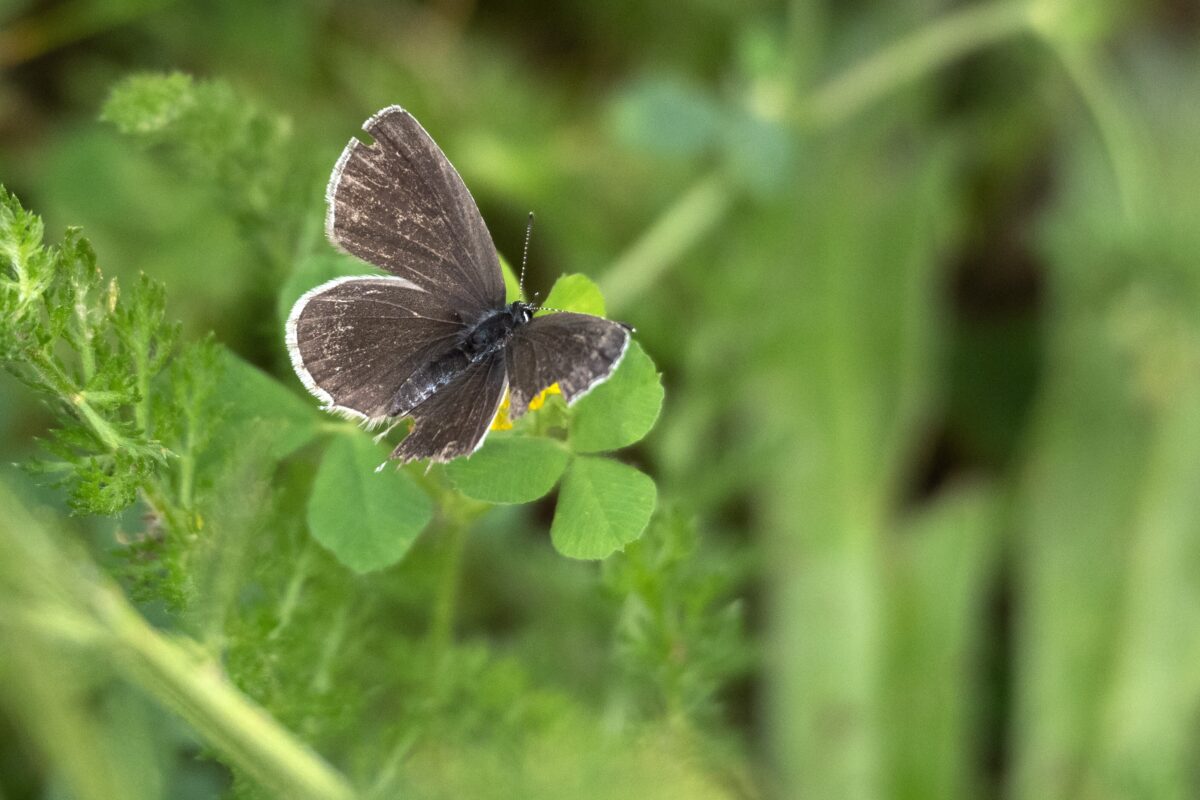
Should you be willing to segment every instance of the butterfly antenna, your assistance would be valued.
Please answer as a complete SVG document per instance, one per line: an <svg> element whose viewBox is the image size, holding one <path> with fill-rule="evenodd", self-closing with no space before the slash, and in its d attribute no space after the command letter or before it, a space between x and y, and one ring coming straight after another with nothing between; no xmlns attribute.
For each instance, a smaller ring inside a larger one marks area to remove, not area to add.
<svg viewBox="0 0 1200 800"><path fill-rule="evenodd" d="M530 211L528 217L526 234L524 244L522 262L519 282L519 286L522 296L524 295L524 281L528 257L529 246L534 220L534 213Z"/></svg>

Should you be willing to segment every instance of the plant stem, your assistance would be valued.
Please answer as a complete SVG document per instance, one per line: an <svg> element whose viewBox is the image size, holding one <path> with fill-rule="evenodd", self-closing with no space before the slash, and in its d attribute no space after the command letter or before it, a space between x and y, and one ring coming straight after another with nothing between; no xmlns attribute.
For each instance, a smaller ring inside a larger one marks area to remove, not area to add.
<svg viewBox="0 0 1200 800"><path fill-rule="evenodd" d="M115 652L138 684L185 719L223 756L263 785L278 791L282 797L340 800L355 796L347 781L283 727L229 684L215 663L196 658L188 640L172 641L151 628L114 588L99 588L92 605L113 633L117 646Z"/></svg>
<svg viewBox="0 0 1200 800"><path fill-rule="evenodd" d="M0 481L0 608L30 608L63 620L67 630L85 631L97 654L122 666L121 675L189 723L222 758L259 782L275 796L308 800L347 800L355 795L348 781L263 710L229 683L214 660L205 657L200 646L190 638L169 636L155 629L133 608L117 586L102 577L98 566L76 549L69 550L26 510L11 491ZM62 655L53 643L59 640L60 624L45 641L51 654Z"/></svg>
<svg viewBox="0 0 1200 800"><path fill-rule="evenodd" d="M1094 56L1084 48L1047 37L1047 42L1063 65L1066 72L1074 84L1093 119L1113 172L1124 213L1130 221L1139 221L1145 198L1139 175L1143 174L1137 156L1140 151L1136 134L1109 85L1100 72Z"/></svg>
<svg viewBox="0 0 1200 800"><path fill-rule="evenodd" d="M311 544L306 541L300 555L295 561L293 571L286 588L278 609L278 622L268 635L268 639L276 639L290 623L293 614L299 601L302 590L309 575L312 559L312 553Z"/></svg>
<svg viewBox="0 0 1200 800"><path fill-rule="evenodd" d="M460 583L468 522L459 516L451 514L443 530L444 542L442 570L438 580L434 605L428 634L431 684L436 686L441 672L441 667L452 638L455 612Z"/></svg>
<svg viewBox="0 0 1200 800"><path fill-rule="evenodd" d="M180 509L171 501L168 493L158 479L150 478L141 487L142 499L156 515L162 519L170 529L180 536L185 536L192 530L191 519L190 515L180 513Z"/></svg>
<svg viewBox="0 0 1200 800"><path fill-rule="evenodd" d="M861 62L815 91L800 108L805 123L814 128L827 128L842 122L898 88L973 51L1030 29L1028 3L1021 0L996 0L949 14Z"/></svg>
<svg viewBox="0 0 1200 800"><path fill-rule="evenodd" d="M609 309L621 308L650 287L681 257L718 225L733 203L734 193L721 174L715 173L703 177L690 188L669 208L617 260L600 281Z"/></svg>

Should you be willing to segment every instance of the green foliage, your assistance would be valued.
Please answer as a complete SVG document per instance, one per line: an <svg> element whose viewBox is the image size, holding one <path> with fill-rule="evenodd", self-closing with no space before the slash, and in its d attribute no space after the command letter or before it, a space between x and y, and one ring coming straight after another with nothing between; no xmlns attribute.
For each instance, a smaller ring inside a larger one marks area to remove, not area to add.
<svg viewBox="0 0 1200 800"><path fill-rule="evenodd" d="M554 488L566 467L570 456L569 451L558 442L545 438L493 434L477 453L468 458L456 460L447 465L446 472L457 489L473 499L493 503L507 504L532 502L544 496Z"/></svg>
<svg viewBox="0 0 1200 800"><path fill-rule="evenodd" d="M551 531L552 540L559 552L569 557L585 559L602 559L621 549L642 534L653 511L657 497L656 488L651 478L632 467L609 459L590 457L575 457L567 471Z"/></svg>
<svg viewBox="0 0 1200 800"><path fill-rule="evenodd" d="M59 424L41 444L49 459L38 459L30 468L50 481L68 488L70 505L77 513L115 514L132 504L140 492L156 493L172 471L187 469L183 442L204 436L208 417L183 411L202 401L204 384L212 379L212 365L186 348L181 357L176 348L177 327L164 321L164 290L143 275L133 290L123 297L115 281L105 281L96 265L95 254L76 229L68 232L61 246L43 245L41 220L22 208L16 198L0 187L0 289L5 311L0 329L0 352L6 369L45 399ZM173 356L179 360L167 369Z"/></svg>
<svg viewBox="0 0 1200 800"><path fill-rule="evenodd" d="M395 563L408 551L416 537L432 518L431 500L404 472L386 468L386 453L361 436L336 436L326 448L308 502L308 524L313 537L337 556L339 561L360 573L380 569Z"/></svg>
<svg viewBox="0 0 1200 800"><path fill-rule="evenodd" d="M1197 192L1194 19L1172 5L1058 0L848 4L584 3L498 10L486 4L427 4L420 15L374 0L333 18L323 4L80 2L49 9L19 0L4 22L0 98L14 125L0 126L0 175L53 224L84 221L105 273L77 233L47 248L39 219L8 201L0 214L0 358L33 389L0 375L0 448L67 490L58 494L18 472L0 475L0 654L0 795L17 796L232 798L740 797L1170 799L1193 796L1199 707L1196 483L1200 473ZM374 473L385 451L301 392L282 347L281 323L298 295L332 277L370 271L324 242L321 190L336 157L366 114L396 101L413 110L462 173L502 251L519 255L525 212L539 212L528 285L565 273L545 302L635 323L638 337L616 375L570 408L554 395L467 460ZM512 36L535 18L561 36ZM90 122L112 81L130 71L104 104L105 126ZM206 79L140 70L182 64ZM32 435L46 443L31 466Z"/></svg>
<svg viewBox="0 0 1200 800"><path fill-rule="evenodd" d="M228 459L231 450L242 448L247 439L256 441L265 448L266 457L272 461L280 460L306 444L316 436L322 419L311 404L287 389L277 380L226 350L222 350L220 356L221 372L214 392L226 406L221 434L208 457L214 467Z"/></svg>
<svg viewBox="0 0 1200 800"><path fill-rule="evenodd" d="M289 121L263 113L233 92L232 86L220 81L197 81L188 75L148 73L129 77L113 88L103 108L102 118L148 147L161 151L175 167L214 187L239 216L263 222L276 212L287 182Z"/></svg>
<svg viewBox="0 0 1200 800"><path fill-rule="evenodd" d="M657 511L644 537L626 547L622 554L605 562L603 571L604 585L621 604L616 630L617 662L623 678L618 684L620 706L633 718L653 719L661 715L700 728L712 725L722 710L718 692L734 677L750 667L745 639L743 602L733 599L742 568L734 556L701 550L695 521L675 507L667 506Z"/></svg>

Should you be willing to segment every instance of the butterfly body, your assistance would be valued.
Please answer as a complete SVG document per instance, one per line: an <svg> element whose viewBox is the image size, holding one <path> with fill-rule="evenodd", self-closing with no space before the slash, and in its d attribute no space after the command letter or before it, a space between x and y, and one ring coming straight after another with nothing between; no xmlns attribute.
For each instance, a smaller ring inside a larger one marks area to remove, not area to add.
<svg viewBox="0 0 1200 800"><path fill-rule="evenodd" d="M327 191L326 236L339 248L390 273L336 279L307 292L294 306L286 324L287 344L295 370L307 389L330 411L374 425L402 416L412 417L415 425L391 456L402 461L424 458L442 462L471 453L481 445L507 391L511 395L510 419L520 418L538 393L556 383L569 404L612 374L629 346L629 330L621 324L585 314L555 313L534 317L534 306L523 302L506 303L504 283L495 248L473 198L446 157L414 118L396 105L373 115L363 126L375 141L368 145L352 138L335 166Z"/></svg>
<svg viewBox="0 0 1200 800"><path fill-rule="evenodd" d="M450 350L416 370L398 389L387 411L389 417L406 415L444 386L450 383L464 371L502 349L511 339L516 329L532 320L532 306L518 301L490 312L472 326L464 328L460 342Z"/></svg>

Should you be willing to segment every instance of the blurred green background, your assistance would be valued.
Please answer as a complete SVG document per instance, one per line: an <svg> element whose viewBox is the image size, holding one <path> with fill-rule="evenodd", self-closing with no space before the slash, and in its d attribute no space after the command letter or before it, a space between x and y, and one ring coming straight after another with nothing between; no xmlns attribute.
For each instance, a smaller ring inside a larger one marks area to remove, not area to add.
<svg viewBox="0 0 1200 800"><path fill-rule="evenodd" d="M382 797L1181 798L1200 797L1200 6L1190 0L978 2L691 0L552 3L90 0L0 3L0 180L45 220L49 238L81 224L107 272L129 282L141 271L166 284L169 312L192 338L208 332L300 393L283 349L278 297L322 212L322 184L346 141L371 112L397 102L414 113L465 177L503 254L518 258L528 210L536 211L527 286L545 292L560 273L585 272L601 284L612 316L630 323L664 375L667 401L655 432L627 456L659 481L660 516L641 547L597 568L554 555L541 507L492 512L471 530L461 587L452 702L425 704L411 647L436 592L423 548L397 569L358 579L323 557L302 645L264 645L252 613L225 625L226 659L239 687L353 779ZM67 658L11 625L0 645L0 796L8 798L257 796L187 728L122 680L121 671ZM178 71L224 84L271 124L249 132L259 164L180 163L98 119L112 85L139 71ZM68 519L60 495L5 466L4 523L74 530L90 542L140 522ZM49 421L31 394L0 377L0 462L27 459ZM289 585L278 574L245 584L244 604ZM277 179L261 193L242 173ZM143 609L162 626L176 625L153 604Z"/></svg>

